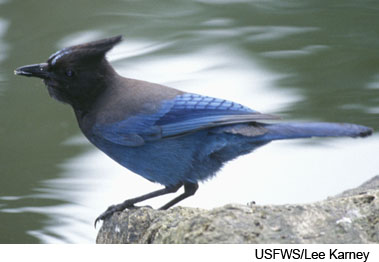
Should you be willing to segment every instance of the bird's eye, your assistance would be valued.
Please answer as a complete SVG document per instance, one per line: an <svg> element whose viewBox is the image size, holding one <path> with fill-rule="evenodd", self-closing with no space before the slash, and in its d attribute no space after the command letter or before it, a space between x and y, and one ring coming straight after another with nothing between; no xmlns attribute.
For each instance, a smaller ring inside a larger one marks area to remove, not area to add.
<svg viewBox="0 0 379 262"><path fill-rule="evenodd" d="M74 71L70 69L68 69L69 70L66 70L65 74L67 75L65 76L72 77L74 75Z"/></svg>

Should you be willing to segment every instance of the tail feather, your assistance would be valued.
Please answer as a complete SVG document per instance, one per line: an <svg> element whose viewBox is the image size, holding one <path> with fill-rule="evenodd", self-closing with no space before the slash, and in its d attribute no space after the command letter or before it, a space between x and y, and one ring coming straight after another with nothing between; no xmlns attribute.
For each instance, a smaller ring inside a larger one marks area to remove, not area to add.
<svg viewBox="0 0 379 262"><path fill-rule="evenodd" d="M365 137L371 135L373 131L373 129L369 127L358 125L346 123L334 123L316 122L312 123L290 123L268 124L264 127L269 131L264 135L265 139L273 140L282 139L300 138L319 137L338 137L342 136L355 137Z"/></svg>

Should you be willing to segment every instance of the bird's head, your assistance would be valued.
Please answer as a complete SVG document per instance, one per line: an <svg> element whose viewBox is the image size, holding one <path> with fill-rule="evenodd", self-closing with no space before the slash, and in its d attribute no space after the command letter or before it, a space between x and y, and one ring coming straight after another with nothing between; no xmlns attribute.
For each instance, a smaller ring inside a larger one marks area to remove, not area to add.
<svg viewBox="0 0 379 262"><path fill-rule="evenodd" d="M80 109L85 107L95 99L106 87L111 82L115 72L104 57L106 53L122 40L122 36L113 37L65 48L51 55L48 60L44 63L23 66L16 69L14 74L32 77L37 77L42 79L47 87L50 95L59 101L70 104L76 109Z"/></svg>

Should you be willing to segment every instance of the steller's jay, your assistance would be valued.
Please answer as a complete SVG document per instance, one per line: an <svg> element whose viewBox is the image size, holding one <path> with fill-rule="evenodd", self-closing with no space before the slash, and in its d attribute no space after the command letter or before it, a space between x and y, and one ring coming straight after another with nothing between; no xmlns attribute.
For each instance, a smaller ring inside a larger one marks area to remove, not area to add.
<svg viewBox="0 0 379 262"><path fill-rule="evenodd" d="M335 137L339 136L364 137L373 133L371 128L359 125L344 123L265 123L264 120L274 120L274 116L258 112L234 102L185 92L157 84L123 77L118 75L106 59L105 54L123 39L122 35L65 48L51 55L46 63L23 66L15 70L15 75L31 76L43 79L50 95L57 100L72 105L80 128L89 141L121 165L151 181L162 184L164 188L135 198L129 199L120 204L111 206L94 221L105 220L115 212L134 207L136 203L165 194L175 192L184 185L184 192L160 208L167 209L184 199L195 194L198 188L198 182L211 178L226 162L266 144L273 140L316 137Z"/></svg>

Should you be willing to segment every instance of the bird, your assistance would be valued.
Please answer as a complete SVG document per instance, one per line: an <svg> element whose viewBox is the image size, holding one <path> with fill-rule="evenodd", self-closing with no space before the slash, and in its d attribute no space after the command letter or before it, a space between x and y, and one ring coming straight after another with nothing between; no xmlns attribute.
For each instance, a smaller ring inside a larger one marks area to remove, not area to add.
<svg viewBox="0 0 379 262"><path fill-rule="evenodd" d="M139 208L134 204L163 195L177 192L179 188L184 187L184 192L162 206L160 210L165 210L192 195L198 190L199 183L211 179L226 162L248 153L275 140L318 137L365 137L372 134L373 129L362 125L346 123L312 122L308 123L298 122L278 122L278 117L270 114L264 114L232 101L182 91L159 84L124 77L118 74L106 58L106 53L123 40L122 34L111 37L63 48L50 56L46 62L19 67L13 72L17 75L39 78L43 80L51 97L72 107L81 131L92 144L111 158L126 168L152 182L161 184L163 188L110 206L96 218L95 223L108 219L114 213L128 209Z"/></svg>

